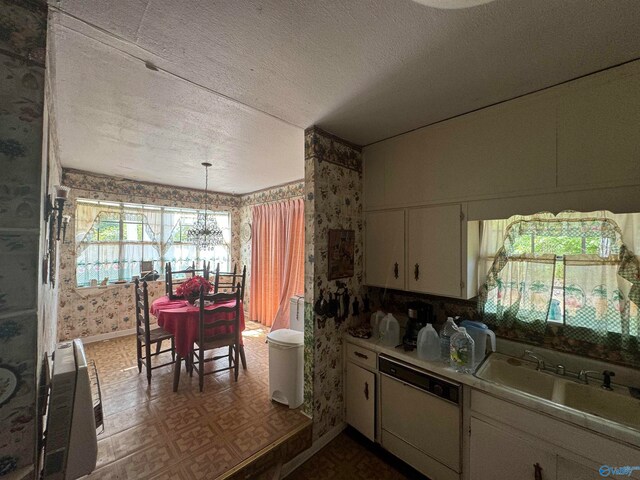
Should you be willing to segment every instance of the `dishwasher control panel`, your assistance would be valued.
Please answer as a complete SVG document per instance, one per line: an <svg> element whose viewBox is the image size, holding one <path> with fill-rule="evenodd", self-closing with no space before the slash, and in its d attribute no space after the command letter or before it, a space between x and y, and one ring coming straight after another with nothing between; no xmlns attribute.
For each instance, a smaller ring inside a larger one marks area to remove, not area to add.
<svg viewBox="0 0 640 480"><path fill-rule="evenodd" d="M438 397L456 404L460 404L460 385L446 381L427 372L394 359L381 354L379 357L379 371L382 373L399 380Z"/></svg>

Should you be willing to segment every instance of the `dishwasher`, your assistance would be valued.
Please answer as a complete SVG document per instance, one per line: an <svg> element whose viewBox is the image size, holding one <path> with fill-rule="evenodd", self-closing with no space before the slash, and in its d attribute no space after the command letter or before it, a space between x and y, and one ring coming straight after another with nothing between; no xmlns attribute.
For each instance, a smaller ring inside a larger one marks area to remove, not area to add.
<svg viewBox="0 0 640 480"><path fill-rule="evenodd" d="M461 386L457 384L383 354L379 355L381 415L381 442L383 447L433 480L459 480L461 469Z"/></svg>

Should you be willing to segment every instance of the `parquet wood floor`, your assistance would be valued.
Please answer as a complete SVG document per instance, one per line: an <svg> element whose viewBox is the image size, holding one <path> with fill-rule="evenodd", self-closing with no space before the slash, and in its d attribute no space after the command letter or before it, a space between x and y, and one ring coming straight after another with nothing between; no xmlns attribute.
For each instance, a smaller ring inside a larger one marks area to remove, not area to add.
<svg viewBox="0 0 640 480"><path fill-rule="evenodd" d="M97 469L87 479L121 479L125 480L160 479L192 480L217 478L294 431L311 422L300 410L293 410L273 402L268 398L268 347L265 341L267 331L256 323L248 322L244 337L248 370L241 370L236 384L229 370L205 377L204 391L199 393L197 376L190 378L183 369L178 392L172 392L173 366L153 370L151 386L147 385L145 371L138 375L134 335L86 345L87 356L96 362L101 382L105 417L105 432L98 437L99 455ZM158 363L165 363L165 359L159 358Z"/></svg>

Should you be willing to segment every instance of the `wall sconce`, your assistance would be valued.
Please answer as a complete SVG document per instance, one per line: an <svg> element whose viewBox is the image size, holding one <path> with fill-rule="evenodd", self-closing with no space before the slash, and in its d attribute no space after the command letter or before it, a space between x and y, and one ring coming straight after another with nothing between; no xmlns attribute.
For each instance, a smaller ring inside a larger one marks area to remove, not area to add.
<svg viewBox="0 0 640 480"><path fill-rule="evenodd" d="M62 239L63 243L66 243L66 230L71 218L69 215L66 215L62 217Z"/></svg>
<svg viewBox="0 0 640 480"><path fill-rule="evenodd" d="M60 236L63 223L63 208L68 196L69 188L62 186L55 186L56 191L54 203L51 200L51 196L47 196L45 208L45 217L48 221L52 221L55 217L57 220L57 227L56 240L60 241ZM66 230L66 223L65 225L65 232Z"/></svg>

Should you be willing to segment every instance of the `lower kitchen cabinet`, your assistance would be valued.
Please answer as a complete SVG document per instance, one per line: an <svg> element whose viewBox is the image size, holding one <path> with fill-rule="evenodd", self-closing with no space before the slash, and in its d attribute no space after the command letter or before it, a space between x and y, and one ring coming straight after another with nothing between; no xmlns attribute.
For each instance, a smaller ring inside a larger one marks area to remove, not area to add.
<svg viewBox="0 0 640 480"><path fill-rule="evenodd" d="M470 470L472 480L516 479L521 480L556 480L557 460L555 454L539 448L533 443L483 421L472 417L470 424L471 428L470 447Z"/></svg>
<svg viewBox="0 0 640 480"><path fill-rule="evenodd" d="M594 469L577 462L562 457L558 457L557 462L557 480L591 480L603 477L602 476L598 469Z"/></svg>
<svg viewBox="0 0 640 480"><path fill-rule="evenodd" d="M552 418L525 407L473 390L471 394L471 404L468 475L465 480L515 479L522 480L582 480L602 478L599 470L602 465L618 467L638 464L638 449L626 443L616 441L612 438ZM627 478L640 479L640 471L635 470Z"/></svg>
<svg viewBox="0 0 640 480"><path fill-rule="evenodd" d="M375 400L376 396L375 379L375 374L351 362L347 362L346 381L346 422L355 428L371 441L375 441Z"/></svg>

